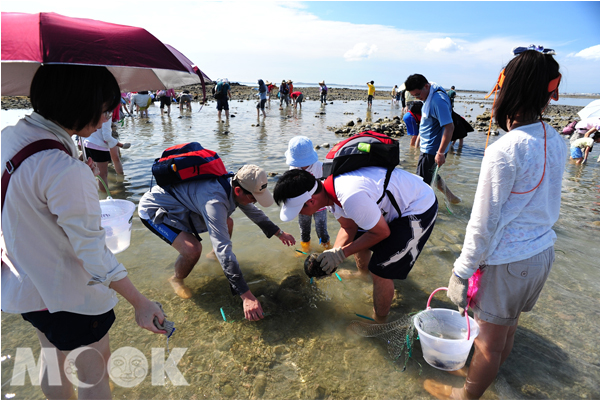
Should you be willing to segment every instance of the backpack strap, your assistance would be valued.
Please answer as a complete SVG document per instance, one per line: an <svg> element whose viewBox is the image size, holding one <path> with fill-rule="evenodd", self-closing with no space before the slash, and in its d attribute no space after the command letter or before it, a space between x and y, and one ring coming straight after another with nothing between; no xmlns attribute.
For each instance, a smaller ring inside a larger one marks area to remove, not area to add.
<svg viewBox="0 0 600 400"><path fill-rule="evenodd" d="M387 170L385 181L383 193L377 202L377 204L381 203L384 197L387 195L398 214L399 219L402 215L400 209L394 197L391 192L387 189L394 167ZM323 182L324 191L325 190L329 197L333 199L334 203L341 207L342 206L337 197L334 187L334 179L333 175L329 175Z"/></svg>
<svg viewBox="0 0 600 400"><path fill-rule="evenodd" d="M377 204L379 204L387 194L388 197L393 206L397 212L398 213L398 217L399 219L402 215L400 209L395 198L389 190L387 190L392 173L395 168L389 168L386 173L386 177L385 179L383 193L382 195L377 202Z"/></svg>
<svg viewBox="0 0 600 400"><path fill-rule="evenodd" d="M10 160L6 162L6 169L2 175L1 184L1 201L0 206L3 211L4 203L9 183L12 175L21 164L29 157L41 151L55 149L61 150L70 156L72 156L64 145L56 140L50 139L43 139L29 144L22 149Z"/></svg>
<svg viewBox="0 0 600 400"><path fill-rule="evenodd" d="M341 207L343 207L342 206L337 197L335 192L334 185L334 179L333 175L329 175L323 182L323 185L325 190L329 197L333 199L334 203Z"/></svg>

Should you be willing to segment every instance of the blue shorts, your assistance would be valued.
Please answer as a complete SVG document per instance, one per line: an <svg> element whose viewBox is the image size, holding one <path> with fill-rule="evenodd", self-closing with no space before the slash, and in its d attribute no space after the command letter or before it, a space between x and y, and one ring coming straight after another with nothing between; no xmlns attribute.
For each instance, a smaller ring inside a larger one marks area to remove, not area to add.
<svg viewBox="0 0 600 400"><path fill-rule="evenodd" d="M432 231L437 217L438 205L437 200L425 213L418 215L409 215L398 218L389 223L390 235L385 239L370 248L373 253L368 266L369 271L375 275L387 279L398 279L402 280L406 279L415 262L420 254ZM366 231L359 231L354 239L356 239L362 235Z"/></svg>
<svg viewBox="0 0 600 400"><path fill-rule="evenodd" d="M572 159L576 159L583 158L583 154L582 150L578 147L571 147L570 150Z"/></svg>
<svg viewBox="0 0 600 400"><path fill-rule="evenodd" d="M174 241L177 237L182 231L179 229L163 224L156 224L150 220L140 218L143 224L152 232L164 241L170 245L172 245ZM196 238L200 241L202 240L199 237Z"/></svg>

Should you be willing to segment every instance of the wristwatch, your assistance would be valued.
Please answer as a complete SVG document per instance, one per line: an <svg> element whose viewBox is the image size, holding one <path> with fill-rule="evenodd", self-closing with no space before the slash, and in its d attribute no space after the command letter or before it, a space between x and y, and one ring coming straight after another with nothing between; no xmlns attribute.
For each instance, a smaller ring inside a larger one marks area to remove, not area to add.
<svg viewBox="0 0 600 400"><path fill-rule="evenodd" d="M279 231L274 235L279 238L284 233L283 230L279 229Z"/></svg>

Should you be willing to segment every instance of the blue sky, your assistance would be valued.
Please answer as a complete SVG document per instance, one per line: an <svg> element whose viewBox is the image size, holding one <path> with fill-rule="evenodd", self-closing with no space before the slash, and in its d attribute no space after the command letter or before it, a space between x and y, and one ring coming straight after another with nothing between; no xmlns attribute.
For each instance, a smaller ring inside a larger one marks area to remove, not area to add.
<svg viewBox="0 0 600 400"><path fill-rule="evenodd" d="M49 1L3 0L0 7L4 11L38 12L51 11L68 16L97 19L120 24L139 26L147 29L163 42L173 45L191 59L212 79L228 77L232 81L253 82L260 78L276 82L286 78L298 82L317 82L321 80L332 83L361 85L370 80L382 86L400 85L411 73L422 73L431 81L447 86L454 85L459 89L490 89L503 66L512 58L512 47L538 44L555 49L563 74L561 92L587 92L600 93L600 24L600 2L271 2L211 2L184 0L112 1L92 2L57 0Z"/></svg>

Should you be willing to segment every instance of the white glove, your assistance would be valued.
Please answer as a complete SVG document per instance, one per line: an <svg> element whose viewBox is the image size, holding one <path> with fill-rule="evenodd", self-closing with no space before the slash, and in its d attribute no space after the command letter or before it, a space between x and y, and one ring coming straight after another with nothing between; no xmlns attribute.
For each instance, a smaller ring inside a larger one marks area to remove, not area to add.
<svg viewBox="0 0 600 400"><path fill-rule="evenodd" d="M338 247L325 251L317 257L317 261L321 263L321 269L328 274L331 274L339 264L343 262L346 257L342 248Z"/></svg>
<svg viewBox="0 0 600 400"><path fill-rule="evenodd" d="M468 302L467 298L468 286L468 280L457 276L453 271L449 281L447 296L458 308L458 310L463 317L467 306Z"/></svg>
<svg viewBox="0 0 600 400"><path fill-rule="evenodd" d="M125 144L124 142L122 148L125 149L129 149L131 147L131 143L127 142Z"/></svg>

